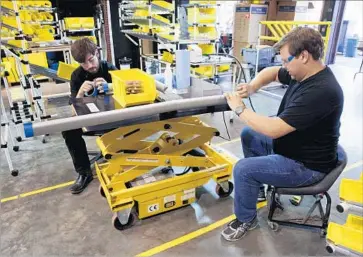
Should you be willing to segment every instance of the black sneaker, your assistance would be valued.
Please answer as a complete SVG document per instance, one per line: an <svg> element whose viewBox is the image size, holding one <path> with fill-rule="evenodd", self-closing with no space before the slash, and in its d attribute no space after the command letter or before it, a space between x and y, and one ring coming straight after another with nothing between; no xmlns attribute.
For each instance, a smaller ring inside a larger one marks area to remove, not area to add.
<svg viewBox="0 0 363 257"><path fill-rule="evenodd" d="M222 232L221 234L224 239L231 242L236 241L240 239L246 235L249 230L251 230L255 229L258 225L258 222L257 215L253 220L247 223L240 222L238 219L236 219L230 222L227 226Z"/></svg>
<svg viewBox="0 0 363 257"><path fill-rule="evenodd" d="M266 197L266 196L264 188L260 188L258 195L258 202L262 202L267 200Z"/></svg>

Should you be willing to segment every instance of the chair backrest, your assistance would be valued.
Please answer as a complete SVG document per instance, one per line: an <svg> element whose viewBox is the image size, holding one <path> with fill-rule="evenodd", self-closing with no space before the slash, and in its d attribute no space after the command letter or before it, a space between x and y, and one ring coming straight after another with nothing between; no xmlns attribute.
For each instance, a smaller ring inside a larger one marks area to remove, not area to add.
<svg viewBox="0 0 363 257"><path fill-rule="evenodd" d="M338 154L338 165L328 174L320 181L317 183L313 185L304 187L296 188L277 188L277 193L281 194L300 195L313 195L323 193L328 191L338 178L341 174L345 168L347 164L347 155L343 148L339 145L337 150Z"/></svg>

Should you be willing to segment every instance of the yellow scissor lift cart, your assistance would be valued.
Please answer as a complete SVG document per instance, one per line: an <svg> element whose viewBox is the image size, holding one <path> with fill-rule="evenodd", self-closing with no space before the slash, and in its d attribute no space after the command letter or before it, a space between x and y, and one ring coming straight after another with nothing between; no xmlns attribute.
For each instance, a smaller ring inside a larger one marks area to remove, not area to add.
<svg viewBox="0 0 363 257"><path fill-rule="evenodd" d="M137 217L141 219L191 204L196 200L195 189L205 184L211 179L217 182L216 191L220 197L228 197L233 190L233 185L230 181L234 160L220 150L216 150L208 144L214 136L218 136L219 132L214 128L206 126L196 116L170 119L144 124L132 125L116 129L98 138L97 143L105 159L105 163L95 163L97 175L101 185L100 190L101 195L105 196L111 209L115 214L112 220L115 228L119 230L123 230L132 226ZM135 97L128 99L131 94L116 92L122 90L126 90L125 82L130 76L140 80L141 94L147 97L154 95L155 87L148 79L149 75L140 73L137 77L124 75L130 71L112 71L114 96L122 107L128 106L129 101L136 106ZM141 104L151 100L140 97Z"/></svg>
<svg viewBox="0 0 363 257"><path fill-rule="evenodd" d="M363 207L363 171L358 180L348 179L342 179L340 186L340 197L341 203L337 205L337 210L341 213L351 211L348 215L347 220L345 224L339 224L332 222L329 223L327 235L327 243L326 250L330 253L338 252L353 256L363 256L363 219L362 215Z"/></svg>

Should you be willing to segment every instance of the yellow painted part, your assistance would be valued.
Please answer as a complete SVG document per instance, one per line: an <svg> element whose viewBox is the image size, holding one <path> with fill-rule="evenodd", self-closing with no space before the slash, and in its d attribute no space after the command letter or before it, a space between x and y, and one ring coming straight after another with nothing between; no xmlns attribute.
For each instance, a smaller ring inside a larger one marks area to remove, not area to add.
<svg viewBox="0 0 363 257"><path fill-rule="evenodd" d="M167 51L164 51L162 55L162 56L161 60L167 62L172 63L174 60L174 55L171 53Z"/></svg>
<svg viewBox="0 0 363 257"><path fill-rule="evenodd" d="M260 21L260 24L264 25L268 26L267 27L273 35L273 37L260 35L259 39L264 40L268 40L277 41L281 40L281 38L294 28L299 26L302 25L323 25L327 26L326 30L326 34L323 38L324 42L324 49L328 49L327 48L329 41L331 29L331 22L322 22L302 21ZM325 50L324 53L323 60L325 60Z"/></svg>
<svg viewBox="0 0 363 257"><path fill-rule="evenodd" d="M155 0L157 1L152 1L152 4L157 5L166 9L170 10L170 11L174 10L174 8L173 4L165 1Z"/></svg>
<svg viewBox="0 0 363 257"><path fill-rule="evenodd" d="M145 17L149 16L149 11L147 10L138 9L140 10L136 10L134 14L134 17ZM168 23L170 23L169 19L163 17L157 14L152 14L152 17L162 22L170 24Z"/></svg>
<svg viewBox="0 0 363 257"><path fill-rule="evenodd" d="M147 217L189 204L194 201L195 196L186 190L192 190L207 183L210 179L214 179L218 184L231 178L232 167L235 160L230 158L221 151L215 149L207 144L218 131L214 128L207 126L194 116L155 122L148 124L139 124L116 129L98 138L96 142L104 157L111 153L112 157L105 163L95 164L97 174L111 210L115 212L133 206L137 201L139 209L139 218ZM161 180L152 180L147 182L145 175L155 168L164 166L177 167L199 167L200 171L178 176L165 177ZM198 146L206 153L205 157L184 155ZM125 183L142 179L143 183L127 188ZM119 152L123 149L128 149L136 154ZM150 212L149 205L159 206ZM156 146L158 150L155 153Z"/></svg>
<svg viewBox="0 0 363 257"><path fill-rule="evenodd" d="M346 178L342 179L340 186L340 199L347 202L352 203L363 205L363 179L362 177L358 180L348 179ZM363 172L361 175L362 176Z"/></svg>
<svg viewBox="0 0 363 257"><path fill-rule="evenodd" d="M218 72L224 72L229 70L230 69L230 65L228 64L224 64L226 65L222 65L218 66Z"/></svg>
<svg viewBox="0 0 363 257"><path fill-rule="evenodd" d="M327 238L328 240L338 246L341 246L348 249L363 255L363 217L357 216L349 213L346 223L342 225L336 223L330 222L328 227Z"/></svg>
<svg viewBox="0 0 363 257"><path fill-rule="evenodd" d="M65 28L69 30L88 29L92 29L95 27L94 18L92 17L66 17L68 18L64 18L64 20Z"/></svg>
<svg viewBox="0 0 363 257"><path fill-rule="evenodd" d="M76 64L67 64L63 62L60 61L59 64L57 72L57 75L58 77L70 80L71 79L71 75L75 69L80 65Z"/></svg>
<svg viewBox="0 0 363 257"><path fill-rule="evenodd" d="M113 97L122 107L126 107L144 104L153 103L156 98L156 89L155 82L154 78L145 72L138 69L130 69L128 70L119 70L110 72L112 77L113 93L114 91ZM139 81L141 85L141 93L126 95L126 85L128 81Z"/></svg>

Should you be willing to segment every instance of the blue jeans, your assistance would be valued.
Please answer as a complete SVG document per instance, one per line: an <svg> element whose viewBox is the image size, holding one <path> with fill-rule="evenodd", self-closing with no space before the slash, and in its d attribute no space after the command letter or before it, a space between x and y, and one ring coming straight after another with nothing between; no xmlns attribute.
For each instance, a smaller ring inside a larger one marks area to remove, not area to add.
<svg viewBox="0 0 363 257"><path fill-rule="evenodd" d="M257 211L256 206L260 186L264 184L280 187L299 187L313 184L323 179L325 174L307 168L301 163L278 154L274 154L272 149L272 139L256 132L247 126L241 133L241 141L245 158L238 161L235 166L233 172L234 176L235 190L234 207L235 213L239 221L244 222L250 222L255 216Z"/></svg>

